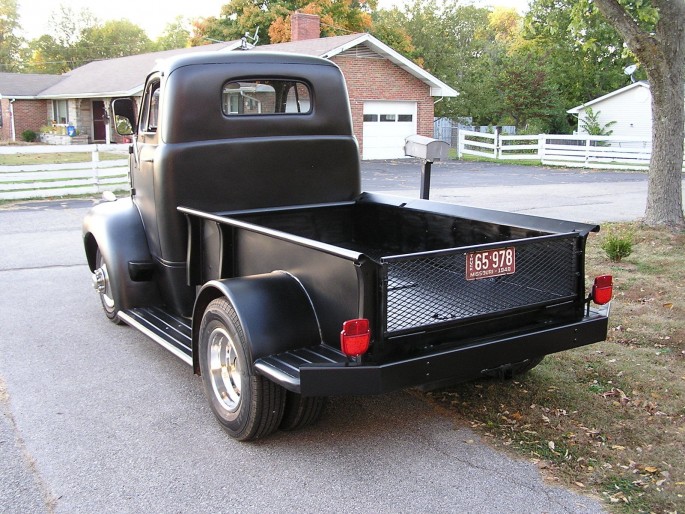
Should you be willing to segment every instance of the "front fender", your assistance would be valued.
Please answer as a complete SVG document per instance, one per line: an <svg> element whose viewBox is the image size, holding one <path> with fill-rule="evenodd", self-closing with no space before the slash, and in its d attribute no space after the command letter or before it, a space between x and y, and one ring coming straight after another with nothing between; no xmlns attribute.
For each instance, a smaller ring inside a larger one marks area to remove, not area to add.
<svg viewBox="0 0 685 514"><path fill-rule="evenodd" d="M134 269L140 269L128 263L142 263L151 270L154 262L150 254L141 217L137 208L129 197L111 202L104 202L93 207L86 215L83 222L83 238L86 256L90 270L94 272L96 264L96 254L99 249L106 263L114 301L119 309L126 309L138 306L158 305L160 301L157 287L153 279L153 273L146 276L135 276Z"/></svg>
<svg viewBox="0 0 685 514"><path fill-rule="evenodd" d="M271 273L231 279L211 281L204 285L196 299L193 316L193 362L195 373L200 375L199 362L199 330L204 312L211 301L220 297L226 297L236 311L248 344L252 363L260 358L293 349L321 344L321 336L317 317L310 299L302 284L292 275L283 271L275 271Z"/></svg>

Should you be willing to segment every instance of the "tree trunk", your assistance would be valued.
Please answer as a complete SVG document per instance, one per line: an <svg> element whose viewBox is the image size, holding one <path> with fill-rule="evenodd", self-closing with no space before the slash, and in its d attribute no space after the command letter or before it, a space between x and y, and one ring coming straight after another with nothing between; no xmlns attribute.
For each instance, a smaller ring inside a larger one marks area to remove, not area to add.
<svg viewBox="0 0 685 514"><path fill-rule="evenodd" d="M629 49L636 55L649 78L652 97L652 155L649 174L647 206L645 214L645 223L651 226L667 226L673 229L685 228L682 197L683 142L685 134L685 0L652 0L651 4L659 10L659 20L653 34L643 31L617 0L595 0L595 4L612 26L620 33Z"/></svg>
<svg viewBox="0 0 685 514"><path fill-rule="evenodd" d="M645 214L645 224L652 226L668 226L675 229L685 226L683 215L682 191L683 146L685 135L685 117L683 113L684 97L684 76L685 62L682 58L680 64L671 67L665 80L651 80L650 86L652 97L652 152L649 175L647 206Z"/></svg>

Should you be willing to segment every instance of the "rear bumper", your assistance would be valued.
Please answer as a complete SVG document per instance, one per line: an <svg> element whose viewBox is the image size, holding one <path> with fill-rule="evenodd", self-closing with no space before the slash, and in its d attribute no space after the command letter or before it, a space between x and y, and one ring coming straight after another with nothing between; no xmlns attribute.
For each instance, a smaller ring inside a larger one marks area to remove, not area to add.
<svg viewBox="0 0 685 514"><path fill-rule="evenodd" d="M299 379L283 385L306 396L363 395L384 393L408 387L419 386L446 380L465 381L481 377L483 371L511 363L520 362L524 360L602 341L607 337L608 317L603 314L592 312L579 322L552 328L481 341L465 346L381 365L356 365L345 362L316 363L304 364L299 367Z"/></svg>

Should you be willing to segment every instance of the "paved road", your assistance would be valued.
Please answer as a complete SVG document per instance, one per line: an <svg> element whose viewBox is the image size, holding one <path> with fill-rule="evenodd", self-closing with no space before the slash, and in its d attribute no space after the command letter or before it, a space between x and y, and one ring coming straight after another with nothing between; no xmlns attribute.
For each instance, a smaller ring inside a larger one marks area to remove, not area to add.
<svg viewBox="0 0 685 514"><path fill-rule="evenodd" d="M433 164L432 170L430 199L465 205L582 222L630 221L643 217L646 205L647 174L639 172L601 172L589 170L579 170L457 161ZM363 190L378 191L405 196L419 197L421 163L416 161L369 161L363 163Z"/></svg>
<svg viewBox="0 0 685 514"><path fill-rule="evenodd" d="M80 223L90 201L28 203L0 211L0 444L0 513L148 512L526 512L602 512L600 503L544 482L532 464L511 459L482 444L464 422L430 406L419 396L406 391L372 398L334 398L319 425L296 433L280 433L257 443L237 443L226 436L214 420L202 394L201 383L186 365L129 327L112 325L105 319L93 290L80 243ZM379 176L410 177L411 165L403 172L387 163L387 171L365 163L365 180L387 191L403 188L380 180ZM510 193L518 191L516 174L532 182L536 178L520 171L511 175ZM494 172L487 169L464 171L462 176L481 177ZM434 190L437 198L453 189L451 185ZM438 168L435 182L439 187L443 170ZM625 183L639 182L630 174ZM574 173L563 176L572 182Z"/></svg>

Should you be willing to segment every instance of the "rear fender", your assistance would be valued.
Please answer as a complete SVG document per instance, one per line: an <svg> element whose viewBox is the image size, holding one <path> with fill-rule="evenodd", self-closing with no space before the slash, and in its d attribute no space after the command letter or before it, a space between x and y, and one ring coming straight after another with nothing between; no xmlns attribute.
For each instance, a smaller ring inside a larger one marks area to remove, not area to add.
<svg viewBox="0 0 685 514"><path fill-rule="evenodd" d="M321 344L321 336L317 317L310 299L302 284L292 275L283 271L275 271L267 274L209 282L204 285L196 299L193 316L192 350L194 371L199 375L199 331L204 312L211 301L224 296L236 311L251 352L251 363L260 358L293 349Z"/></svg>
<svg viewBox="0 0 685 514"><path fill-rule="evenodd" d="M98 248L107 263L107 268L114 301L120 310L140 306L159 305L160 301L158 290L152 272L154 260L150 254L140 214L130 198L126 198L110 202L104 202L93 207L86 215L83 222L83 238L88 265L91 271L95 271L96 263L96 255Z"/></svg>

